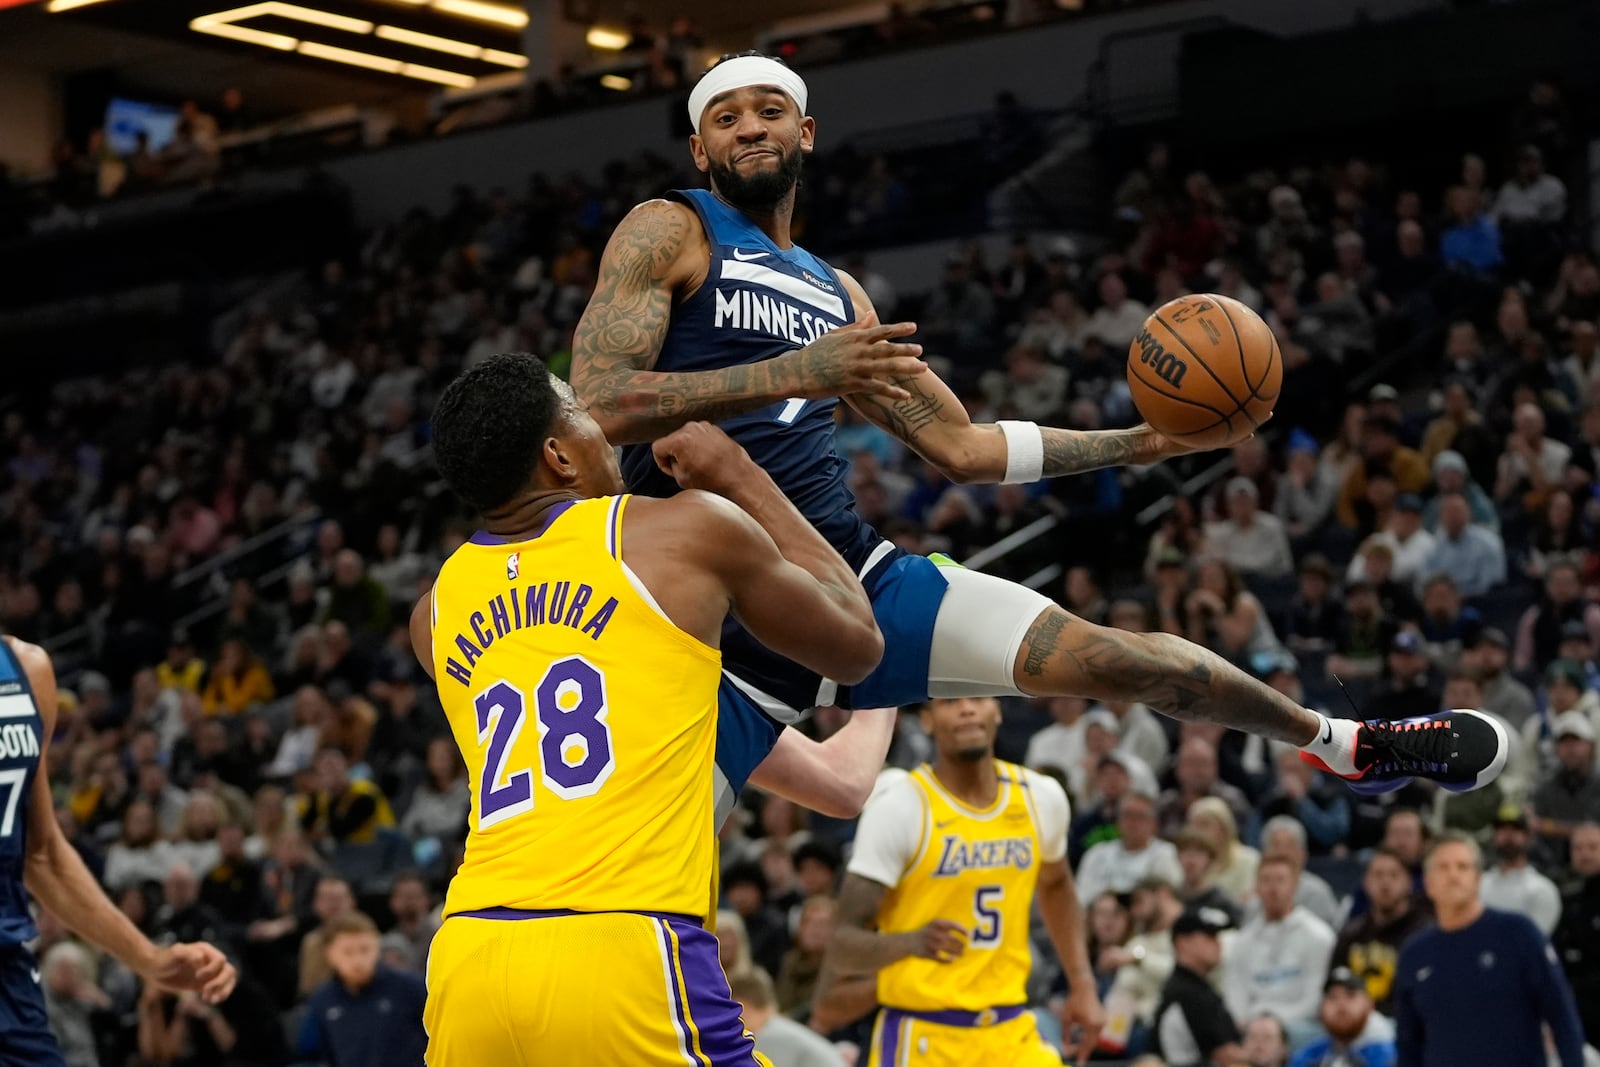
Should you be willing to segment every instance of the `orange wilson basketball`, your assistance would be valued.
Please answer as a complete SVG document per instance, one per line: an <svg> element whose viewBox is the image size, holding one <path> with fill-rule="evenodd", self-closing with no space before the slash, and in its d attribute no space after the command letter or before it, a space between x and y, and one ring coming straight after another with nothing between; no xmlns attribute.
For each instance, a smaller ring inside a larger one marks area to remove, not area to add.
<svg viewBox="0 0 1600 1067"><path fill-rule="evenodd" d="M1164 435L1199 448L1219 448L1249 436L1270 417L1282 384L1283 360L1272 331L1255 312L1232 298L1211 294L1196 294L1176 298L1152 312L1130 347L1127 376L1132 398L1146 422Z"/></svg>

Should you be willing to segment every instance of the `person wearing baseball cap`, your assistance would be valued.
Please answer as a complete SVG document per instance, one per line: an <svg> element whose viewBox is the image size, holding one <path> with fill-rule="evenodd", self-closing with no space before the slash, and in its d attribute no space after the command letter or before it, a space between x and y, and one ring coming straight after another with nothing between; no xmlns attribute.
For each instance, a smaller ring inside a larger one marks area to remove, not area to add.
<svg viewBox="0 0 1600 1067"><path fill-rule="evenodd" d="M1320 1010L1320 1020L1327 1033L1301 1048L1289 1061L1289 1067L1390 1067L1396 1062L1395 1031L1393 1023L1375 1010L1363 979L1346 966L1333 968L1326 982Z"/></svg>
<svg viewBox="0 0 1600 1067"><path fill-rule="evenodd" d="M1482 708L1499 716L1516 728L1520 728L1533 716L1535 705L1533 693L1510 673L1510 642L1505 632L1495 627L1484 627L1479 633L1475 642L1466 649L1461 663L1477 670L1481 680L1483 693Z"/></svg>
<svg viewBox="0 0 1600 1067"><path fill-rule="evenodd" d="M1496 863L1482 875L1480 895L1486 906L1525 915L1548 936L1554 929L1561 913L1560 893L1553 882L1529 863L1529 856L1532 838L1530 819L1526 810L1516 805L1504 805L1497 811L1491 844Z"/></svg>
<svg viewBox="0 0 1600 1067"><path fill-rule="evenodd" d="M1433 680L1426 646L1418 632L1402 628L1391 637L1386 654L1387 679L1383 688L1374 696L1367 709L1367 713L1395 720L1430 714L1439 709L1442 687Z"/></svg>
<svg viewBox="0 0 1600 1067"><path fill-rule="evenodd" d="M1497 535L1500 529L1499 516L1492 499L1473 477L1466 459L1460 452L1446 449L1434 458L1432 472L1436 493L1427 502L1423 516L1425 528L1438 535L1440 527L1441 499L1444 494L1461 493L1466 499L1471 523Z"/></svg>
<svg viewBox="0 0 1600 1067"><path fill-rule="evenodd" d="M1528 802L1536 815L1533 828L1542 836L1545 846L1561 861L1565 861L1568 839L1574 826L1584 822L1600 821L1600 775L1595 766L1596 730L1589 716L1584 711L1573 709L1553 716L1549 726L1554 742L1557 765L1532 793Z"/></svg>
<svg viewBox="0 0 1600 1067"><path fill-rule="evenodd" d="M1223 498L1226 517L1223 521L1206 524L1206 542L1220 557L1240 573L1270 577L1286 576L1293 571L1293 556L1283 522L1274 514L1262 509L1260 488L1250 477L1239 475L1226 482Z"/></svg>
<svg viewBox="0 0 1600 1067"><path fill-rule="evenodd" d="M1222 998L1209 979L1222 961L1222 947L1218 936L1233 925L1226 911L1203 906L1185 909L1171 929L1175 966L1164 987L1154 1019L1156 1049L1170 1067L1202 1067L1215 1063L1229 1063L1241 1056L1241 1035Z"/></svg>

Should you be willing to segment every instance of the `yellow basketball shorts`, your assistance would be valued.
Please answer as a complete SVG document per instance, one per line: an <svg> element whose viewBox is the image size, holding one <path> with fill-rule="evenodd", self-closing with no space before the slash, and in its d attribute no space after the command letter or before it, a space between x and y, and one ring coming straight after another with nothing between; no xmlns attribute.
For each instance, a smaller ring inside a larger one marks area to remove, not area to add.
<svg viewBox="0 0 1600 1067"><path fill-rule="evenodd" d="M1062 1056L1042 1039L1031 1011L1025 1008L1002 1008L980 1013L956 1011L912 1012L886 1008L880 1011L873 1030L869 1067L973 1067L980 1064L1003 1064L1009 1067L1062 1067Z"/></svg>
<svg viewBox="0 0 1600 1067"><path fill-rule="evenodd" d="M600 913L537 912L494 909L448 917L432 941L427 970L428 996L423 1019L429 1037L427 1067L533 1067L537 1065L608 1064L659 1067L771 1067L755 1051L719 963L716 938L691 918L628 912Z"/></svg>

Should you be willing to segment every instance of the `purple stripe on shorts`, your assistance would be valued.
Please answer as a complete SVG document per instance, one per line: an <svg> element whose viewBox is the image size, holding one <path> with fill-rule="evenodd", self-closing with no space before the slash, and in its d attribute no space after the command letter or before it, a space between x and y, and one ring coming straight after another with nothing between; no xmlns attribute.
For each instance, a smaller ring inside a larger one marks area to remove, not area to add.
<svg viewBox="0 0 1600 1067"><path fill-rule="evenodd" d="M698 1035L698 1046L713 1067L752 1067L756 1064L753 1039L746 1035L739 1004L733 999L719 959L717 941L714 935L696 923L679 919L667 920L678 939L677 961L682 971L687 998L684 1008Z"/></svg>
<svg viewBox="0 0 1600 1067"><path fill-rule="evenodd" d="M881 1021L882 1030L881 1037L881 1053L880 1062L883 1067L894 1067L898 1053L900 1026L907 1015L895 1009L886 1009L882 1012Z"/></svg>
<svg viewBox="0 0 1600 1067"><path fill-rule="evenodd" d="M695 1054L696 1045L695 1038L688 1024L688 1018L679 987L679 976L681 972L681 963L674 946L668 922L657 922L658 935L669 963L669 995L676 1022L676 1027L693 1062L697 1064L703 1064L703 1059ZM687 980L683 984L687 988Z"/></svg>
<svg viewBox="0 0 1600 1067"><path fill-rule="evenodd" d="M578 501L568 500L552 506L546 513L539 529L525 540L531 540L538 537L548 530L553 521ZM467 538L470 543L482 546L502 546L510 543L507 539L480 529Z"/></svg>
<svg viewBox="0 0 1600 1067"><path fill-rule="evenodd" d="M1028 1011L1027 1005L1013 1005L986 1009L979 1012L956 1010L919 1011L885 1008L885 1016L894 1016L897 1021L906 1017L945 1026L971 1028L992 1026L1011 1021Z"/></svg>

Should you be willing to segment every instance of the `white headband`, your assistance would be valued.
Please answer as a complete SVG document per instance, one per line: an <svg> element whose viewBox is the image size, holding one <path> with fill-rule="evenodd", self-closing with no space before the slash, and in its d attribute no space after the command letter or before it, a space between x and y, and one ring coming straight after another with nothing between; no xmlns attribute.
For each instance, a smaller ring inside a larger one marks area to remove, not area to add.
<svg viewBox="0 0 1600 1067"><path fill-rule="evenodd" d="M715 97L731 91L756 86L775 86L792 98L803 116L806 109L808 92L803 79L792 69L772 59L762 56L742 56L718 64L701 78L691 92L688 102L688 111L692 126L698 131L701 119L706 108Z"/></svg>

